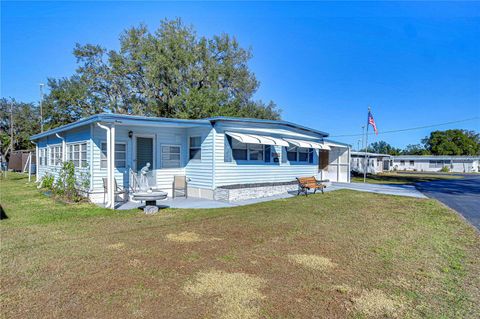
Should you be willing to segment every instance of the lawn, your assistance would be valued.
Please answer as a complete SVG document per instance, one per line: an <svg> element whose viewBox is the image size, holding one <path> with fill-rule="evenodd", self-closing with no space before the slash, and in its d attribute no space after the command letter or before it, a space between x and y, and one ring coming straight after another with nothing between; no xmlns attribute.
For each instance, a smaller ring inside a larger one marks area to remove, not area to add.
<svg viewBox="0 0 480 319"><path fill-rule="evenodd" d="M204 210L163 210L157 215L147 216L138 211L111 211L88 204L66 205L45 196L18 174L9 174L9 178L1 181L1 204L8 218L1 221L1 312L3 317L32 318L50 317L169 318L356 318L383 317L480 318L480 235L455 213L433 200L398 197L343 190L308 196L303 196L242 207Z"/></svg>
<svg viewBox="0 0 480 319"><path fill-rule="evenodd" d="M390 172L386 172L375 175L367 174L366 182L374 184L412 184L420 182L426 182L438 180L453 179L459 179L463 178L462 176L445 174L425 173L414 173ZM363 183L363 176L355 176L351 178L352 183L353 182Z"/></svg>

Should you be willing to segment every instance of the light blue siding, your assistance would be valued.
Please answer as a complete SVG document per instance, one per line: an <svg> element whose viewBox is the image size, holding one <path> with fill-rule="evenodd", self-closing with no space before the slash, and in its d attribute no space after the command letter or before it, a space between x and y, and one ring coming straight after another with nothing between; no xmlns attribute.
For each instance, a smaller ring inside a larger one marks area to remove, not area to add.
<svg viewBox="0 0 480 319"><path fill-rule="evenodd" d="M296 177L309 176L317 176L318 172L318 153L316 150L313 163L297 163L283 162L280 159L278 163L273 162L273 159L270 163L260 162L238 161L225 162L224 158L225 136L225 131L230 131L256 134L260 134L277 137L288 137L309 140L317 139L320 137L313 134L307 134L303 131L292 128L286 128L282 126L269 125L268 127L245 123L240 125L226 124L216 124L215 145L215 173L214 178L216 187L227 185L250 183L277 182L293 181ZM272 146L272 151L285 156L283 148L279 146Z"/></svg>
<svg viewBox="0 0 480 319"><path fill-rule="evenodd" d="M116 143L125 143L127 147L127 168L116 168L115 175L118 185L128 187L129 177L129 168L135 168L134 154L135 152L135 140L136 136L141 136L152 137L154 140L154 163L153 168L156 178L157 187L171 194L174 175L185 175L191 179L189 185L193 187L206 188L211 188L212 170L212 155L210 131L209 127L187 128L156 126L123 126L117 125L115 137ZM106 141L106 132L94 124L93 132L93 192L103 192L103 183L102 178L107 177L107 170L100 167L101 151L101 143ZM181 149L180 168L162 168L161 151L162 145L178 145ZM188 161L188 140L189 136L201 136L203 140L202 147L202 157L201 161ZM134 137L128 138L128 132L132 131Z"/></svg>
<svg viewBox="0 0 480 319"><path fill-rule="evenodd" d="M201 148L201 160L189 160L186 167L186 175L190 180L189 185L193 187L209 189L213 189L213 130L209 127L199 127L197 128L193 128L187 129L186 134L187 141L189 141L189 137L200 136L202 141ZM187 150L187 157L188 155L188 148Z"/></svg>
<svg viewBox="0 0 480 319"><path fill-rule="evenodd" d="M51 174L57 179L61 166L59 165L50 165L50 147L55 146L62 146L62 139L58 138L55 134L39 139L38 142L38 149L47 149L47 166L42 163L38 165L38 176L40 179L47 173ZM68 152L68 145L74 143L81 143L85 142L87 146L87 160L89 167L91 164L89 160L90 158L91 143L90 138L90 128L89 124L84 126L78 127L71 130L65 131L58 135L62 136L66 142L66 148L65 152ZM76 168L77 177L80 177L81 173L85 174L89 173L90 168Z"/></svg>

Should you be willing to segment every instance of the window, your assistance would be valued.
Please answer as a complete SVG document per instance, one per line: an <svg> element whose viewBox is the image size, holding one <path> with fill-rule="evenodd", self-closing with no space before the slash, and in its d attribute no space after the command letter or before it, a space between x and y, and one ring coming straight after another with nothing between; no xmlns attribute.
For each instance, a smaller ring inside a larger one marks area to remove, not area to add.
<svg viewBox="0 0 480 319"><path fill-rule="evenodd" d="M442 167L447 166L451 165L451 160L430 160L429 163L429 168L444 168Z"/></svg>
<svg viewBox="0 0 480 319"><path fill-rule="evenodd" d="M297 159L297 147L288 147L287 150L287 157L288 161L296 161Z"/></svg>
<svg viewBox="0 0 480 319"><path fill-rule="evenodd" d="M42 148L40 149L39 150L39 165L41 166L46 165L44 166L48 165L47 158L47 148Z"/></svg>
<svg viewBox="0 0 480 319"><path fill-rule="evenodd" d="M265 149L264 145L260 144L250 144L242 143L232 138L232 155L235 160L265 161Z"/></svg>
<svg viewBox="0 0 480 319"><path fill-rule="evenodd" d="M232 139L232 155L235 160L247 160L248 158L248 153L247 144L243 143L240 142L235 139Z"/></svg>
<svg viewBox="0 0 480 319"><path fill-rule="evenodd" d="M287 157L288 161L299 162L309 162L310 152L313 155L313 150L306 148L298 147L294 146L292 147L287 147ZM312 163L313 161L313 157L312 158Z"/></svg>
<svg viewBox="0 0 480 319"><path fill-rule="evenodd" d="M50 165L52 166L56 166L61 164L62 160L62 146L60 145L58 146L51 146L50 149Z"/></svg>
<svg viewBox="0 0 480 319"><path fill-rule="evenodd" d="M414 166L414 160L410 160L409 163L410 166Z"/></svg>
<svg viewBox="0 0 480 319"><path fill-rule="evenodd" d="M199 136L193 136L195 137L190 137L189 142L189 159L201 160L201 137Z"/></svg>
<svg viewBox="0 0 480 319"><path fill-rule="evenodd" d="M126 144L124 143L115 143L115 167L118 168L125 168L126 166ZM101 143L101 161L100 166L103 170L107 168L107 144L105 143Z"/></svg>
<svg viewBox="0 0 480 319"><path fill-rule="evenodd" d="M405 161L403 160L400 161L400 166L405 166Z"/></svg>
<svg viewBox="0 0 480 319"><path fill-rule="evenodd" d="M161 149L162 151L162 168L177 168L181 167L181 162L180 164L181 156L181 150L180 146L170 145L163 145Z"/></svg>
<svg viewBox="0 0 480 319"><path fill-rule="evenodd" d="M260 144L248 144L247 149L248 147L249 160L254 161L264 161L264 145Z"/></svg>
<svg viewBox="0 0 480 319"><path fill-rule="evenodd" d="M86 167L87 165L87 158L86 143L80 143L78 144L69 144L67 148L68 152L68 160L73 162L75 167Z"/></svg>

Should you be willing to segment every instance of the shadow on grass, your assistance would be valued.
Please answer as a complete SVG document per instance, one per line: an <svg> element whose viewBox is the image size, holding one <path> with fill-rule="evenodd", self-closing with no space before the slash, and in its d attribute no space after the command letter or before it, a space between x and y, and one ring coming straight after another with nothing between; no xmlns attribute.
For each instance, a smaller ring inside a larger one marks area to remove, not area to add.
<svg viewBox="0 0 480 319"><path fill-rule="evenodd" d="M0 220L8 219L8 217L2 206L0 204Z"/></svg>

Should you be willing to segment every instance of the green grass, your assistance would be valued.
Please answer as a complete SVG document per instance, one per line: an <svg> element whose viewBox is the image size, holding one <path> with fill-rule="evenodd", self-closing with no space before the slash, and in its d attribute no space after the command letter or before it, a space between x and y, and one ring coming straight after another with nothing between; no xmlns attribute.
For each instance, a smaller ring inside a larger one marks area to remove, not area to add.
<svg viewBox="0 0 480 319"><path fill-rule="evenodd" d="M249 206L220 209L191 210L167 209L151 217L137 211L110 211L87 203L67 205L46 196L20 174L9 174L8 180L0 180L0 202L8 218L1 221L0 275L0 304L2 317L222 317L231 310L238 294L248 300L249 284L231 287L236 293L227 293L221 282L212 283L227 296L185 294L185 287L192 285L201 273L242 274L237 278L251 278L262 282L259 293L264 296L242 304L242 311L267 318L306 318L317 317L366 318L368 314L356 303L370 291L378 291L395 305L395 310L381 308L383 299L367 302L380 317L480 318L480 235L454 212L433 200L381 195L345 190L273 201ZM329 259L336 267L325 271L314 270L290 261L288 256L297 254L316 255ZM205 241L184 243L168 240L166 234L178 234L186 231L198 234Z"/></svg>
<svg viewBox="0 0 480 319"><path fill-rule="evenodd" d="M391 172L386 173L381 173L376 175L368 174L365 182L375 184L412 184L420 182L426 182L438 180L455 179L461 179L463 176L445 174L425 173L413 173ZM351 178L351 182L362 183L364 182L363 176L356 176Z"/></svg>

